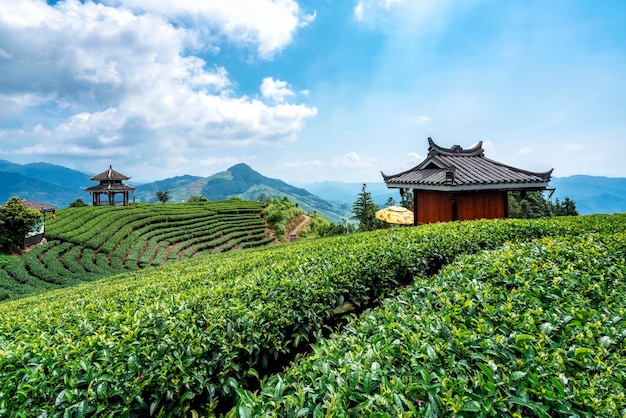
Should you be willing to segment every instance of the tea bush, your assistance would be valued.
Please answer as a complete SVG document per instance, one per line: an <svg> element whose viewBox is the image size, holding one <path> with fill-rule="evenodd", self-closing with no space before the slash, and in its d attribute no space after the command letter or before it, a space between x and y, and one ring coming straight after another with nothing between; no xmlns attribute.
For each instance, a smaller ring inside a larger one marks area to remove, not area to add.
<svg viewBox="0 0 626 418"><path fill-rule="evenodd" d="M615 215L532 221L486 221L440 224L416 228L399 228L274 247L204 257L128 273L110 279L0 304L0 414L15 416L53 416L93 414L111 416L149 415L178 416L196 413L217 414L227 411L244 388L257 386L257 378L279 367L327 330L347 307L357 310L368 307L379 298L432 273L462 254L496 248L510 241L525 241L541 237L600 232L608 236L626 228L625 215ZM455 333L453 318L471 318L464 310L477 304L448 307L457 293L444 287L432 287L430 308L422 301L425 317L450 308L449 323L435 321L422 334L411 333L419 339L438 336L422 350L410 369L421 376L419 359L432 358L440 375L445 372L448 333ZM452 389L452 376L441 382L427 368L423 377L434 392L418 387L404 397L416 408L427 401L440 411L459 406L455 391L448 398L440 396L439 388ZM383 372L381 360L371 363L372 380L352 382L369 393L379 387ZM532 339L521 334L506 335L506 341L534 345L539 337L527 331ZM491 366L487 358L474 360L481 371L471 382L490 381L480 364ZM467 394L459 413L476 410L475 396ZM327 411L342 410L341 398L329 397ZM240 405L242 413L252 409L247 394ZM516 373L509 380L533 379L533 375ZM400 343L380 346L383 351L405 347ZM574 350L574 359L582 361L586 351ZM372 330L384 331L386 325L371 324ZM311 402L324 403L325 395L321 394ZM278 384L275 392L279 398L284 391ZM384 399L385 391L368 403ZM400 404L411 410L397 392ZM329 363L321 370L330 370L335 363ZM360 346L366 347L366 333ZM395 320L400 329L407 326ZM500 306L490 302L494 310Z"/></svg>
<svg viewBox="0 0 626 418"><path fill-rule="evenodd" d="M244 248L265 245L272 241L266 232L266 225L261 217L262 203L238 200L233 201L164 205L140 204L127 207L78 207L58 210L56 220L48 219L46 230L48 241L46 245L33 247L21 258L0 265L4 279L0 284L0 300L18 298L28 294L34 294L51 288L66 287L98 279L125 271L160 265L186 257L191 257L203 252L226 252L244 243ZM24 266L8 265L21 262Z"/></svg>
<svg viewBox="0 0 626 418"><path fill-rule="evenodd" d="M497 250L464 257L445 267L434 279L420 278L403 293L351 322L342 335L334 335L314 346L312 355L302 358L290 369L269 379L258 394L239 390L240 400L230 416L397 416L434 417L447 416L550 417L557 416L614 417L626 415L626 252L626 233L615 234L587 234L571 237L552 237L521 244L508 244Z"/></svg>

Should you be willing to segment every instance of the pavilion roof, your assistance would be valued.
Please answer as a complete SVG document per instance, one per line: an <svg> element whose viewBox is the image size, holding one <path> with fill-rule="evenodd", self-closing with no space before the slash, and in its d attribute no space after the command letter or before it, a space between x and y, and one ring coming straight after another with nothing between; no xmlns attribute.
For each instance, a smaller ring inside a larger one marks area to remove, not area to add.
<svg viewBox="0 0 626 418"><path fill-rule="evenodd" d="M470 148L465 150L458 145L448 148L440 147L429 137L429 153L425 160L413 168L394 175L388 175L381 173L388 188L410 188L420 190L451 191L492 190L541 190L547 187L551 177L552 169L545 172L533 172L511 166L486 158L482 146L482 141Z"/></svg>
<svg viewBox="0 0 626 418"><path fill-rule="evenodd" d="M135 187L120 183L101 183L84 189L84 191L89 192L105 192L112 191L110 192L130 191L134 191Z"/></svg>
<svg viewBox="0 0 626 418"><path fill-rule="evenodd" d="M35 201L32 200L22 199L20 201L25 208L32 209L36 209L43 213L56 211L57 207L52 205Z"/></svg>
<svg viewBox="0 0 626 418"><path fill-rule="evenodd" d="M131 178L124 175L113 169L111 165L110 165L109 169L105 171L90 178L90 180L105 181L109 180L110 181L117 181L128 180Z"/></svg>

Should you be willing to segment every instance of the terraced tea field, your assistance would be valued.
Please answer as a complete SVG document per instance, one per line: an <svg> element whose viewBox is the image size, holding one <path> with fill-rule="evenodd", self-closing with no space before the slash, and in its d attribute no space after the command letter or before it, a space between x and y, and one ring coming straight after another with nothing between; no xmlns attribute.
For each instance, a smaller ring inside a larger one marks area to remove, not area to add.
<svg viewBox="0 0 626 418"><path fill-rule="evenodd" d="M0 300L18 297L56 288L69 286L124 272L190 258L200 254L225 252L235 249L266 245L274 240L261 216L262 203L238 200L227 201L179 204L136 204L126 207L111 206L70 208L58 210L54 221L48 216L46 227L47 244L33 247L24 257L5 261L0 268Z"/></svg>

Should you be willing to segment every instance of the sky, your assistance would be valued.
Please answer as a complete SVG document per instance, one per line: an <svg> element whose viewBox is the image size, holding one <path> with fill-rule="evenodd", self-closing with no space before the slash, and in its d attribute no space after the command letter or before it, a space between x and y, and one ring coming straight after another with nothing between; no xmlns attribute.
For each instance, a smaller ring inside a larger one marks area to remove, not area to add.
<svg viewBox="0 0 626 418"><path fill-rule="evenodd" d="M626 178L626 3L622 0L508 0L83 0L0 0L0 158L16 163L47 162L94 174L112 167L140 183L187 174L207 177L242 161L263 175L297 183L324 181L381 182L383 173L394 174L415 166L427 156L429 136L440 146L468 148L482 140L487 158L539 173L554 168L553 176L590 175Z"/></svg>

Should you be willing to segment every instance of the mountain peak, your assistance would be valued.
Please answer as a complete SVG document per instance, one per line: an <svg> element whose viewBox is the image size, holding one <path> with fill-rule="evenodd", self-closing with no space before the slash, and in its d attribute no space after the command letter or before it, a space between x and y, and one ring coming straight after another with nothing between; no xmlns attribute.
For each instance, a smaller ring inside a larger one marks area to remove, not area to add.
<svg viewBox="0 0 626 418"><path fill-rule="evenodd" d="M255 171L247 164L242 162L234 165L227 169L227 171L242 169L247 169L253 171Z"/></svg>

